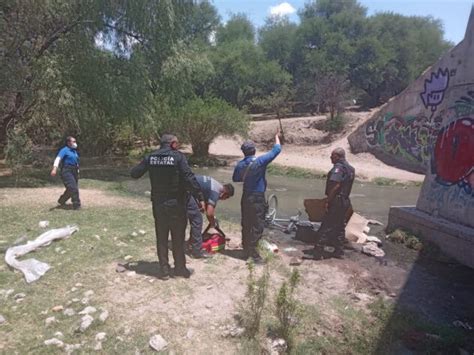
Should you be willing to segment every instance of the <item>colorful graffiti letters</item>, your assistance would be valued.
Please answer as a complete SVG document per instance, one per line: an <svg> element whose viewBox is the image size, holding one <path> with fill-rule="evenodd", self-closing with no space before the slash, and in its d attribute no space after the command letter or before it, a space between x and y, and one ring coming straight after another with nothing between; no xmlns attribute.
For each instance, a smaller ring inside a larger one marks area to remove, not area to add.
<svg viewBox="0 0 474 355"><path fill-rule="evenodd" d="M440 105L444 98L445 91L448 87L450 74L449 73L449 69L447 68L443 70L439 68L437 73L431 73L430 79L426 79L424 85L424 91L420 95L423 102L426 108L430 107L433 112L435 111L438 105Z"/></svg>

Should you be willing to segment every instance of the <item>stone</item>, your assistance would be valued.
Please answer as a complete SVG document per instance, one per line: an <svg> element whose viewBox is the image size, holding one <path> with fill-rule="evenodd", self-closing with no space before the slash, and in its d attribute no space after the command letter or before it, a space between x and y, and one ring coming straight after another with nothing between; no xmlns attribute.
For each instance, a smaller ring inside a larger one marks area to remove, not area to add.
<svg viewBox="0 0 474 355"><path fill-rule="evenodd" d="M146 233L146 231L142 229L138 230L138 233L141 235L145 235Z"/></svg>
<svg viewBox="0 0 474 355"><path fill-rule="evenodd" d="M94 295L94 291L93 290L89 290L85 292L84 293L84 297L90 298L90 297Z"/></svg>
<svg viewBox="0 0 474 355"><path fill-rule="evenodd" d="M15 289L9 289L5 291L5 297L7 298L16 291L13 290Z"/></svg>
<svg viewBox="0 0 474 355"><path fill-rule="evenodd" d="M72 287L70 291L73 292L75 292L79 289L76 287Z"/></svg>
<svg viewBox="0 0 474 355"><path fill-rule="evenodd" d="M82 287L83 287L83 284L81 283L77 283L76 282L75 287L79 287L77 288Z"/></svg>
<svg viewBox="0 0 474 355"><path fill-rule="evenodd" d="M126 271L127 271L126 267L125 267L122 265L117 265L116 268L116 272L121 273L125 272Z"/></svg>
<svg viewBox="0 0 474 355"><path fill-rule="evenodd" d="M63 312L64 315L67 316L71 316L75 315L76 311L75 313L74 309L70 308L66 308Z"/></svg>
<svg viewBox="0 0 474 355"><path fill-rule="evenodd" d="M24 293L17 293L19 294L15 294L14 297L15 300L19 299L27 297L26 296L26 294Z"/></svg>
<svg viewBox="0 0 474 355"><path fill-rule="evenodd" d="M107 228L103 228L103 231L106 232L109 230Z"/></svg>
<svg viewBox="0 0 474 355"><path fill-rule="evenodd" d="M135 271L130 271L125 274L130 277L135 277L137 275Z"/></svg>
<svg viewBox="0 0 474 355"><path fill-rule="evenodd" d="M71 303L76 303L80 301L81 300L77 298L73 298L71 301Z"/></svg>
<svg viewBox="0 0 474 355"><path fill-rule="evenodd" d="M55 317L53 316L54 317L50 317L46 318L45 322L46 326L48 326L52 324L57 322Z"/></svg>
<svg viewBox="0 0 474 355"><path fill-rule="evenodd" d="M80 304L87 305L89 302L89 298L85 297L87 298L83 298L80 302L82 303Z"/></svg>
<svg viewBox="0 0 474 355"><path fill-rule="evenodd" d="M131 235L133 237L137 237L138 235L138 233L136 232L132 232Z"/></svg>
<svg viewBox="0 0 474 355"><path fill-rule="evenodd" d="M367 242L373 242L380 246L381 244L382 246L382 241L378 238L374 236L368 236L367 238Z"/></svg>
<svg viewBox="0 0 474 355"><path fill-rule="evenodd" d="M385 256L385 252L377 246L377 244L373 242L367 242L362 248L362 252L365 254L376 257L383 257Z"/></svg>
<svg viewBox="0 0 474 355"><path fill-rule="evenodd" d="M158 352L162 351L167 348L168 344L164 338L160 335L158 334L156 334L152 336L149 341L149 344L151 348Z"/></svg>
<svg viewBox="0 0 474 355"><path fill-rule="evenodd" d="M194 329L190 328L191 329L188 329L186 336L188 339L192 339L195 333Z"/></svg>
<svg viewBox="0 0 474 355"><path fill-rule="evenodd" d="M63 333L58 331L59 332L57 332L53 335L57 338L63 338L64 337Z"/></svg>
<svg viewBox="0 0 474 355"><path fill-rule="evenodd" d="M88 306L77 314L82 315L92 314L96 312L97 310L96 308L91 306Z"/></svg>
<svg viewBox="0 0 474 355"><path fill-rule="evenodd" d="M94 320L92 316L88 315L84 315L81 319L81 323L79 329L80 332L84 332L85 331L90 327Z"/></svg>
<svg viewBox="0 0 474 355"><path fill-rule="evenodd" d="M94 345L94 350L98 351L102 350L102 344L101 342L97 342L95 346Z"/></svg>
<svg viewBox="0 0 474 355"><path fill-rule="evenodd" d="M276 355L285 353L287 349L287 345L285 340L280 338L276 339L275 339L270 343L271 345L270 354L274 354Z"/></svg>
<svg viewBox="0 0 474 355"><path fill-rule="evenodd" d="M363 293L355 293L354 292L353 297L356 301L367 302L369 302L373 300L373 299L370 295Z"/></svg>
<svg viewBox="0 0 474 355"><path fill-rule="evenodd" d="M68 355L74 352L75 350L79 350L80 349L82 345L80 344L66 344L65 349L66 354L68 354Z"/></svg>
<svg viewBox="0 0 474 355"><path fill-rule="evenodd" d="M64 310L64 307L62 305L59 305L52 307L51 311L56 312L60 312Z"/></svg>
<svg viewBox="0 0 474 355"><path fill-rule="evenodd" d="M56 338L50 338L52 339L45 340L44 343L45 345L50 346L55 346L59 348L60 348L64 347L64 343L60 340Z"/></svg>
<svg viewBox="0 0 474 355"><path fill-rule="evenodd" d="M24 298L19 298L15 300L16 303L20 303L24 301Z"/></svg>
<svg viewBox="0 0 474 355"><path fill-rule="evenodd" d="M106 335L108 335L104 332L99 332L101 333L97 333L95 337L95 340L99 342L104 341L106 339Z"/></svg>
<svg viewBox="0 0 474 355"><path fill-rule="evenodd" d="M105 322L107 320L109 316L109 312L107 310L103 310L103 312L99 315L99 319L101 322Z"/></svg>
<svg viewBox="0 0 474 355"><path fill-rule="evenodd" d="M99 242L101 239L102 238L98 235L94 235L94 239L95 237Z"/></svg>
<svg viewBox="0 0 474 355"><path fill-rule="evenodd" d="M124 259L125 261L129 261L133 259L133 256L129 255L125 256Z"/></svg>
<svg viewBox="0 0 474 355"><path fill-rule="evenodd" d="M47 228L49 225L49 221L45 220L44 221L40 221L38 224L39 227L42 228Z"/></svg>
<svg viewBox="0 0 474 355"><path fill-rule="evenodd" d="M3 315L0 314L0 325L5 323L6 321L6 320Z"/></svg>

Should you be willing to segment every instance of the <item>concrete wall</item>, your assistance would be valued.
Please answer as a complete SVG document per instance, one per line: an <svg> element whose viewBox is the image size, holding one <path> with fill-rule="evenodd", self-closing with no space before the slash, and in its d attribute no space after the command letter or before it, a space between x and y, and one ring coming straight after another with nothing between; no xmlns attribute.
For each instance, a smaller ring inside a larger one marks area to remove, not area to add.
<svg viewBox="0 0 474 355"><path fill-rule="evenodd" d="M370 151L380 159L390 164L409 170L426 173L426 177L417 204L417 208L434 216L439 216L474 228L474 12L472 10L464 40L440 59L405 90L382 107L366 124L362 126L349 137L350 148L355 152Z"/></svg>

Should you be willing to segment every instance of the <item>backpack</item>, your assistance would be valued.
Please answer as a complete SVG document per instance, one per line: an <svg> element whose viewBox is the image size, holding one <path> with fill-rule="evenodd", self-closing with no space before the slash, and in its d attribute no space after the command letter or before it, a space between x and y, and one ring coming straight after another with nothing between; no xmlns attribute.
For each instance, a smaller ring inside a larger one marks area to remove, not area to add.
<svg viewBox="0 0 474 355"><path fill-rule="evenodd" d="M202 249L209 253L216 253L225 250L226 238L225 233L221 230L216 220L216 224L214 228L216 231L216 233L208 233L211 227L209 224L206 228L203 234L203 238Z"/></svg>

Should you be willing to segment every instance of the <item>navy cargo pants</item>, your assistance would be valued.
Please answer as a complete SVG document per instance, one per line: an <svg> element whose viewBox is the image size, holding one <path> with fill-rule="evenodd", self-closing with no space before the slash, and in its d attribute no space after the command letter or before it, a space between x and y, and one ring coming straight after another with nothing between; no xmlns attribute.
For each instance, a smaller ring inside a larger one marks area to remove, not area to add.
<svg viewBox="0 0 474 355"><path fill-rule="evenodd" d="M241 218L242 232L242 243L244 251L246 257L250 257L254 258L259 256L257 249L257 245L263 234L265 223L265 213L266 205L264 193L256 192L244 192L241 201L241 212L242 220Z"/></svg>
<svg viewBox="0 0 474 355"><path fill-rule="evenodd" d="M162 269L169 269L168 246L168 238L171 231L172 248L175 270L180 271L184 269L186 263L184 250L185 232L187 223L185 202L177 199L166 199L154 198L152 202L156 236L159 264Z"/></svg>
<svg viewBox="0 0 474 355"><path fill-rule="evenodd" d="M66 189L64 193L60 197L58 201L59 205L64 205L71 197L72 203L74 208L80 208L81 204L79 196L78 175L78 168L71 166L64 166L61 171L61 178Z"/></svg>
<svg viewBox="0 0 474 355"><path fill-rule="evenodd" d="M325 245L333 246L338 251L342 251L345 241L345 218L347 211L351 206L350 199L339 194L330 205L326 214L317 233L318 235L316 247L321 247Z"/></svg>

